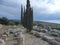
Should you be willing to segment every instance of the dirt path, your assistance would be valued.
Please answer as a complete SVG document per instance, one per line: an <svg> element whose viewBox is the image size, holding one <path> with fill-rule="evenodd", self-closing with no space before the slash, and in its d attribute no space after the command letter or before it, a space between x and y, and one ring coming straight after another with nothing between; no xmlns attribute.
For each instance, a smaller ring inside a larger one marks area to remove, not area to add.
<svg viewBox="0 0 60 45"><path fill-rule="evenodd" d="M40 38L38 38L29 34L25 34L25 45L50 45L48 43L44 41Z"/></svg>

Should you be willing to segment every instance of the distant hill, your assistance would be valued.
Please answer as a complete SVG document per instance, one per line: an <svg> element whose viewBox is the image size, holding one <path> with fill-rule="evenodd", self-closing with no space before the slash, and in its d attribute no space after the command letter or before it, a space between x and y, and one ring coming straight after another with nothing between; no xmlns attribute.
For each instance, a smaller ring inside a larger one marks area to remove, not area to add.
<svg viewBox="0 0 60 45"><path fill-rule="evenodd" d="M39 21L34 21L34 24L38 24L36 25L41 24L53 27L54 28L60 28L60 24L54 23L47 22Z"/></svg>

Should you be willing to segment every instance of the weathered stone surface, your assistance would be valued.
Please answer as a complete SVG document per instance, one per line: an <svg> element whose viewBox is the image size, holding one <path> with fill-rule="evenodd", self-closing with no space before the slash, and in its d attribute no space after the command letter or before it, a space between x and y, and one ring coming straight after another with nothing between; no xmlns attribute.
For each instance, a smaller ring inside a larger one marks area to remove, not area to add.
<svg viewBox="0 0 60 45"><path fill-rule="evenodd" d="M44 35L42 38L44 40L48 42L52 40L54 40L54 38L49 36Z"/></svg>
<svg viewBox="0 0 60 45"><path fill-rule="evenodd" d="M57 41L56 41L54 37L47 36L43 36L42 39L53 45L60 45L60 43Z"/></svg>
<svg viewBox="0 0 60 45"><path fill-rule="evenodd" d="M53 45L60 45L59 40L60 42L60 37L58 40L57 38L55 39L54 37L47 35L44 33L39 32L35 31L32 31L32 34L43 39L44 40Z"/></svg>
<svg viewBox="0 0 60 45"><path fill-rule="evenodd" d="M53 30L48 32L50 32L49 36L50 35L56 37L58 37L58 34L56 30Z"/></svg>
<svg viewBox="0 0 60 45"><path fill-rule="evenodd" d="M16 38L17 42L17 45L24 45L24 36L21 31Z"/></svg>
<svg viewBox="0 0 60 45"><path fill-rule="evenodd" d="M60 42L60 38L56 37L55 40L59 42Z"/></svg>
<svg viewBox="0 0 60 45"><path fill-rule="evenodd" d="M60 45L60 43L55 40L52 40L48 42L51 44L54 45Z"/></svg>
<svg viewBox="0 0 60 45"><path fill-rule="evenodd" d="M40 38L38 38L33 35L27 34L25 34L25 45L49 45L48 42L44 41Z"/></svg>
<svg viewBox="0 0 60 45"><path fill-rule="evenodd" d="M34 35L35 35L37 31L33 31L32 29L31 33Z"/></svg>
<svg viewBox="0 0 60 45"><path fill-rule="evenodd" d="M31 31L31 33L37 37L41 37L41 39L44 35L44 33L39 32L35 31Z"/></svg>
<svg viewBox="0 0 60 45"><path fill-rule="evenodd" d="M5 41L7 41L8 38L7 35L2 35L2 37L1 38Z"/></svg>
<svg viewBox="0 0 60 45"><path fill-rule="evenodd" d="M40 37L40 33L38 32L36 32L35 35L36 37Z"/></svg>
<svg viewBox="0 0 60 45"><path fill-rule="evenodd" d="M6 45L3 39L0 39L0 45Z"/></svg>
<svg viewBox="0 0 60 45"><path fill-rule="evenodd" d="M41 29L41 32L45 33L49 31L46 29Z"/></svg>

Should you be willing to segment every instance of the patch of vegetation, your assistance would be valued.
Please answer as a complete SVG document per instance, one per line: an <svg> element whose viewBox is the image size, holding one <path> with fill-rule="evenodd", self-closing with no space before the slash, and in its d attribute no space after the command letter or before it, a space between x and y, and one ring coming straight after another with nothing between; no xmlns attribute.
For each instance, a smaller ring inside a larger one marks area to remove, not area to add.
<svg viewBox="0 0 60 45"><path fill-rule="evenodd" d="M47 24L47 26L51 26L53 28L60 28L60 24L54 23L45 22L39 21L34 21L33 24L34 25L42 24L46 26Z"/></svg>
<svg viewBox="0 0 60 45"><path fill-rule="evenodd" d="M60 36L60 31L57 31L59 38Z"/></svg>
<svg viewBox="0 0 60 45"><path fill-rule="evenodd" d="M20 24L19 20L9 20L9 19L5 17L1 17L3 18L0 18L0 24L7 25L16 25Z"/></svg>

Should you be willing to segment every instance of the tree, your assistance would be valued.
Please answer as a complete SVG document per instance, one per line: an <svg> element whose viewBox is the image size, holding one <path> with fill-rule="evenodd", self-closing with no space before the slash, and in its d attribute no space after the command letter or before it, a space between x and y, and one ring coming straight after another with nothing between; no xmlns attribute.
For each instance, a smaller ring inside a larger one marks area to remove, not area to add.
<svg viewBox="0 0 60 45"><path fill-rule="evenodd" d="M7 19L9 18L3 17L1 18L0 19L0 24L8 25L9 20Z"/></svg>
<svg viewBox="0 0 60 45"><path fill-rule="evenodd" d="M22 6L21 8L21 18L23 19L23 23L21 19L22 24L21 22L21 24L27 29L27 32L30 32L32 30L33 24L33 10L30 6L30 2L31 1L27 0L26 11L24 7L24 13L22 12L23 10ZM23 15L25 16L22 17L22 15ZM23 13L23 14L22 14L22 13Z"/></svg>

